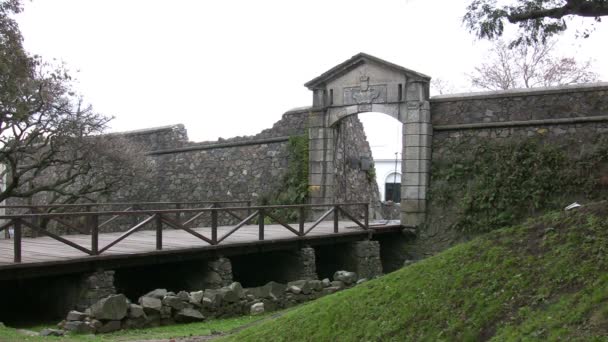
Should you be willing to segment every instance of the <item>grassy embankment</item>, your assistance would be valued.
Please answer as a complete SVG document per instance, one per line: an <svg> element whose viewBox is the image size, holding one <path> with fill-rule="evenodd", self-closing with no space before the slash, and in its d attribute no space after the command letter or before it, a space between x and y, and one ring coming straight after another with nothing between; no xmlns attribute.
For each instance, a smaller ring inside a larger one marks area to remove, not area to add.
<svg viewBox="0 0 608 342"><path fill-rule="evenodd" d="M275 320L264 322L225 339L232 341L464 341L493 340L500 341L549 340L608 341L608 204L604 202L571 212L555 212L514 227L494 231L470 242L456 246L438 255L352 289L329 296L296 309Z"/></svg>

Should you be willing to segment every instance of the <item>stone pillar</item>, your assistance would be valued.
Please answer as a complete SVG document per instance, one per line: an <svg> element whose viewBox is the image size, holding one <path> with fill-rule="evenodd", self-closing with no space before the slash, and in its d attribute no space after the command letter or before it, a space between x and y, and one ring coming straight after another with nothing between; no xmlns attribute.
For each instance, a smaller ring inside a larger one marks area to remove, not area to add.
<svg viewBox="0 0 608 342"><path fill-rule="evenodd" d="M426 211L426 200L429 181L432 138L432 127L430 121L430 106L428 101L412 101L407 103L406 121L403 125L402 173L401 194L401 223L406 226L418 226L425 221Z"/></svg>
<svg viewBox="0 0 608 342"><path fill-rule="evenodd" d="M297 254L298 262L298 275L296 276L297 280L301 280L305 279L310 280L317 280L318 276L316 270L316 261L315 252L314 248L309 247L305 247L298 250Z"/></svg>
<svg viewBox="0 0 608 342"><path fill-rule="evenodd" d="M376 276L379 276L383 274L380 256L380 245L378 241L360 241L349 244L350 250L348 257L347 267L347 271L351 271L357 273L359 279L364 278L370 279Z"/></svg>
<svg viewBox="0 0 608 342"><path fill-rule="evenodd" d="M232 264L230 260L224 257L221 257L216 260L208 261L207 263L206 270L203 275L202 282L198 288L203 289L208 289L206 288L214 289L223 287L231 284L233 281Z"/></svg>
<svg viewBox="0 0 608 342"><path fill-rule="evenodd" d="M79 297L76 304L76 309L82 311L83 311L99 300L113 294L116 294L116 289L114 283L114 271L110 270L105 271L103 270L99 270L93 273L86 274L81 278L80 291Z"/></svg>

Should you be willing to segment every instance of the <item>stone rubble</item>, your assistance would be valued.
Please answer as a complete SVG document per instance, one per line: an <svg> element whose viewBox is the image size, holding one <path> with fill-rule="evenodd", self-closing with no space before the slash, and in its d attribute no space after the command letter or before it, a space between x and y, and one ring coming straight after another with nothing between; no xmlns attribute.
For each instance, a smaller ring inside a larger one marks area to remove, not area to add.
<svg viewBox="0 0 608 342"><path fill-rule="evenodd" d="M66 333L93 334L107 333L123 329L138 329L157 326L202 321L208 318L223 318L244 315L256 315L293 306L308 301L348 288L367 280L363 278L359 280L354 272L339 271L334 274L334 282L328 279L318 280L303 279L283 284L272 281L262 286L244 289L239 282L233 282L225 287L189 292L181 291L176 294L165 289L159 289L149 292L138 299L138 304L131 303L123 294L111 295L98 301L84 311L70 311L65 320L57 325L62 330L46 329L39 334L43 336L62 336Z"/></svg>

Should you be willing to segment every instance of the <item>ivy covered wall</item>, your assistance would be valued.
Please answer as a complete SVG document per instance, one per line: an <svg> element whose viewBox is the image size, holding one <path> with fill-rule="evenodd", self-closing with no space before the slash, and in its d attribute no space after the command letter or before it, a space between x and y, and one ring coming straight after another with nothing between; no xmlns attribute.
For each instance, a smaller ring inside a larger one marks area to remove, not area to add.
<svg viewBox="0 0 608 342"><path fill-rule="evenodd" d="M428 195L426 224L419 229L417 241L407 249L417 257L427 256L481 233L516 223L549 209L560 209L576 201L583 204L608 197L608 83L594 85L497 92L464 96L442 96L431 99L431 115L434 130L430 188Z"/></svg>

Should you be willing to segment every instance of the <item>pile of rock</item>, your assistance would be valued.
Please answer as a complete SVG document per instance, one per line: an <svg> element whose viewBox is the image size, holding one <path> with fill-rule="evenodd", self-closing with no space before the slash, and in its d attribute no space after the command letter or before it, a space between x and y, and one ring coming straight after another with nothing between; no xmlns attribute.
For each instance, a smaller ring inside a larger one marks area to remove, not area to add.
<svg viewBox="0 0 608 342"><path fill-rule="evenodd" d="M191 292L182 291L175 293L162 289L157 289L140 297L137 304L132 303L122 294L112 295L100 300L83 312L70 311L65 320L58 325L62 330L47 329L44 335L60 335L65 331L77 333L106 333L122 329L131 329L200 321L210 317L219 318L250 314L253 315L288 307L325 296L360 283L366 279L358 279L354 272L339 271L334 274L334 282L328 279L318 280L299 280L284 284L270 282L263 286L244 289L238 281L218 289L208 289Z"/></svg>

